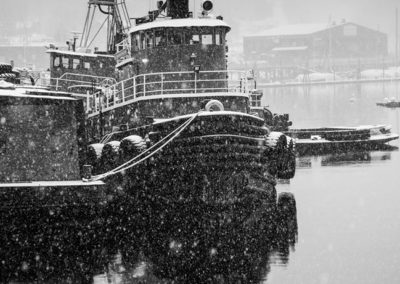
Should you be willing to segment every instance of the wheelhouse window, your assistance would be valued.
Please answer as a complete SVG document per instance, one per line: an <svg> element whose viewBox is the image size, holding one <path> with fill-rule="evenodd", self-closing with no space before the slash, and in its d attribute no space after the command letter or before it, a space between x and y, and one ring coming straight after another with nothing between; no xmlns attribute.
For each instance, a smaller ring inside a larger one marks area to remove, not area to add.
<svg viewBox="0 0 400 284"><path fill-rule="evenodd" d="M168 33L168 44L171 45L179 45L183 43L182 36L183 36L181 32L182 31L180 31L176 29L169 29L167 35Z"/></svg>
<svg viewBox="0 0 400 284"><path fill-rule="evenodd" d="M61 57L59 56L55 56L53 59L53 67L61 67Z"/></svg>
<svg viewBox="0 0 400 284"><path fill-rule="evenodd" d="M210 45L213 44L213 35L211 34L202 34L201 36L201 40L202 44L206 45Z"/></svg>
<svg viewBox="0 0 400 284"><path fill-rule="evenodd" d="M225 32L222 28L204 27L200 28L192 27L183 27L181 28L159 28L151 30L138 32L132 35L132 45L134 51L142 50L157 47L163 47L168 45L172 46L177 45L193 45L197 44L210 45L223 45L225 41Z"/></svg>
<svg viewBox="0 0 400 284"><path fill-rule="evenodd" d="M221 36L220 33L216 33L215 36L215 44L217 45L221 45L222 44L221 40Z"/></svg>
<svg viewBox="0 0 400 284"><path fill-rule="evenodd" d="M153 48L154 40L154 35L153 31L147 31L146 34L146 44L147 48Z"/></svg>
<svg viewBox="0 0 400 284"><path fill-rule="evenodd" d="M140 34L134 34L133 37L133 49L136 51L140 49Z"/></svg>
<svg viewBox="0 0 400 284"><path fill-rule="evenodd" d="M157 47L166 46L167 42L166 33L166 31L162 29L160 29L155 31L155 46Z"/></svg>
<svg viewBox="0 0 400 284"><path fill-rule="evenodd" d="M69 68L69 60L70 62L69 58L65 57L62 57L62 67L65 68Z"/></svg>
<svg viewBox="0 0 400 284"><path fill-rule="evenodd" d="M199 44L200 42L200 35L198 34L193 34L191 35L190 44Z"/></svg>
<svg viewBox="0 0 400 284"><path fill-rule="evenodd" d="M146 49L146 38L145 33L141 32L143 33L140 33L140 49Z"/></svg>
<svg viewBox="0 0 400 284"><path fill-rule="evenodd" d="M80 60L78 59L73 59L73 69L81 69L82 65L81 67Z"/></svg>

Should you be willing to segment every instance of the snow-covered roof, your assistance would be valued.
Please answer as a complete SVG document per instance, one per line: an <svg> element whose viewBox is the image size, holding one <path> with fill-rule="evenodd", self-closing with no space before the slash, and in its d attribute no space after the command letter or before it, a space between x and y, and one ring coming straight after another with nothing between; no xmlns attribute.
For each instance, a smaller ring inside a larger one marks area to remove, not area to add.
<svg viewBox="0 0 400 284"><path fill-rule="evenodd" d="M53 49L49 49L45 52L50 53L55 53L63 55L70 55L79 56L94 57L105 57L114 58L114 56L112 55L99 54L91 53L77 52L65 50Z"/></svg>
<svg viewBox="0 0 400 284"><path fill-rule="evenodd" d="M296 35L304 35L311 34L328 29L329 28L335 27L339 25L334 26L326 23L316 23L312 24L301 24L289 25L281 26L262 31L260 31L256 33L249 36L275 36ZM341 25L343 24L338 24Z"/></svg>
<svg viewBox="0 0 400 284"><path fill-rule="evenodd" d="M69 93L41 90L26 88L18 88L18 87L14 89L1 89L0 87L0 97L21 98L43 99L60 100L70 100L75 101L76 99L72 97L69 96Z"/></svg>
<svg viewBox="0 0 400 284"><path fill-rule="evenodd" d="M133 33L139 31L157 28L174 27L174 28L181 27L227 27L225 28L230 29L229 25L223 21L218 19L202 18L187 18L183 19L177 19L159 20L143 24L138 25L131 28L130 33Z"/></svg>
<svg viewBox="0 0 400 284"><path fill-rule="evenodd" d="M288 47L277 47L272 49L272 51L302 51L308 49L308 46L290 46Z"/></svg>

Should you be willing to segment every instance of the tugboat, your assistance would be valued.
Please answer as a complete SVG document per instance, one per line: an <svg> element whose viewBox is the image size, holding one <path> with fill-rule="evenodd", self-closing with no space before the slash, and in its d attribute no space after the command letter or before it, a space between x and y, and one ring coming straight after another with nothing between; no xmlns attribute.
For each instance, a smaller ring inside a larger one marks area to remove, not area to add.
<svg viewBox="0 0 400 284"><path fill-rule="evenodd" d="M262 220L266 231L273 226L272 216L277 207L276 178L289 179L295 175L295 160L293 141L282 133L270 131L264 119L250 113L250 97L254 90L251 76L245 72L227 71L227 51L226 36L230 29L221 16L215 17L211 14L214 4L210 1L202 1L202 13L197 18L189 10L188 0L178 0L158 1L158 9L141 18L127 31L123 24L126 13L125 3L121 0L105 1L90 0L89 5L99 6L101 10L113 18L113 38L122 40L110 42L106 53L86 53L81 50L64 51L56 49L48 50L52 61L51 72L53 87L58 90L74 92L76 96L84 99L86 110L86 128L89 141L87 164L93 165L93 175L88 181L102 180L117 187L149 208L149 222L156 231L167 229L165 224L172 223L178 211L180 216L193 216L214 227L210 233L217 234L219 228L250 228L255 219ZM165 220L153 225L151 215L161 216ZM85 72L80 74L81 66L86 66ZM111 67L115 67L117 72L111 71ZM63 61L64 67L58 68ZM266 216L260 219L255 216Z"/></svg>

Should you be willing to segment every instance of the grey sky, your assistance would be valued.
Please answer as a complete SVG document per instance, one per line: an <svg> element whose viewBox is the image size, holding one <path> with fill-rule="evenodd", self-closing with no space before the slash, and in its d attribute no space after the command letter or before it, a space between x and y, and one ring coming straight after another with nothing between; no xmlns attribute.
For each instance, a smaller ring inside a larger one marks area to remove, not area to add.
<svg viewBox="0 0 400 284"><path fill-rule="evenodd" d="M400 7L400 3L395 0L273 0L250 0L244 1L214 0L214 14L223 15L226 21L232 26L235 37L250 33L255 29L269 28L274 25L305 23L328 23L329 19L334 20L345 19L387 33L390 40L389 44L391 51L394 47L395 23L395 11L396 5ZM70 31L82 30L87 8L87 0L1 0L2 6L0 13L0 30L2 34L14 34L20 32L39 33L48 35L58 40L62 40L70 36ZM125 0L131 17L138 17L146 14L149 8L154 9L156 0ZM195 7L199 11L201 0L190 0L191 11ZM20 23L29 22L25 26Z"/></svg>

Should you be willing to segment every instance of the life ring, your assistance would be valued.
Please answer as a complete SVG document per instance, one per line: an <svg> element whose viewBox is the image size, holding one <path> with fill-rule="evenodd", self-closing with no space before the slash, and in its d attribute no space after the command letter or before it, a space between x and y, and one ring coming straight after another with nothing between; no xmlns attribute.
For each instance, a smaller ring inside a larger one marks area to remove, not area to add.
<svg viewBox="0 0 400 284"><path fill-rule="evenodd" d="M222 103L220 101L216 100L210 100L205 106L205 110L208 111L224 111L224 107ZM214 109L216 106L217 110Z"/></svg>

